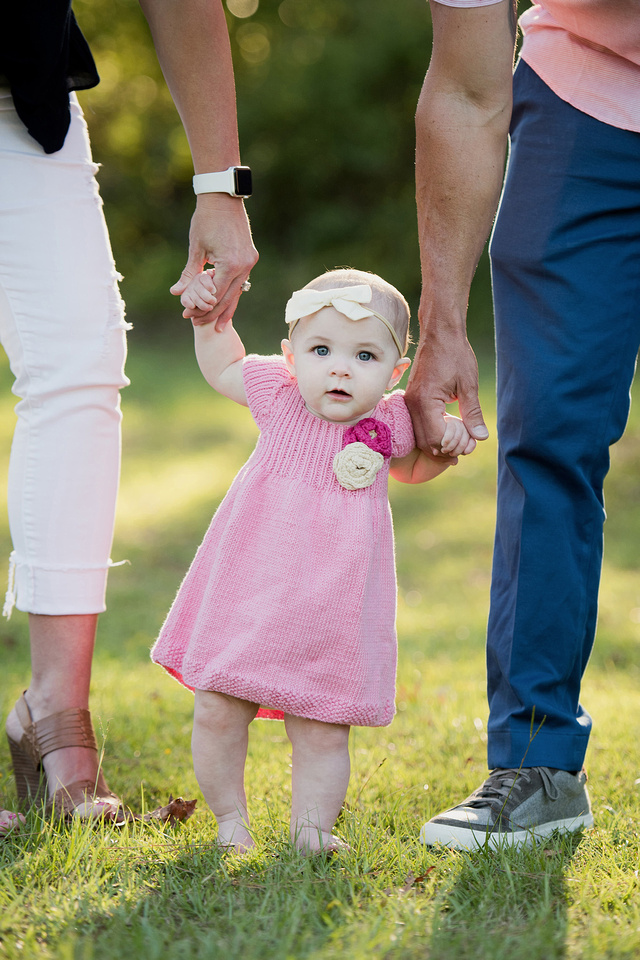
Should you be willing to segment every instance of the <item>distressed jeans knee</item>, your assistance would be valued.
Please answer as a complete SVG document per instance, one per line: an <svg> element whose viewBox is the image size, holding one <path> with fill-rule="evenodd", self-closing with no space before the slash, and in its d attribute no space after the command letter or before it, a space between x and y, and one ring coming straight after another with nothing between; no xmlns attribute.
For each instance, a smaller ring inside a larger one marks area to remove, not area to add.
<svg viewBox="0 0 640 960"><path fill-rule="evenodd" d="M9 472L9 522L13 542L12 575L5 610L9 613L14 601L19 609L33 613L57 615L97 613L104 609L120 467L120 389L128 384L124 371L127 325L102 207L84 119L75 98L71 97L72 123L62 151L46 156L16 117L10 95L0 90L0 163L4 172L0 184L0 338L15 378L13 391L19 399Z"/></svg>

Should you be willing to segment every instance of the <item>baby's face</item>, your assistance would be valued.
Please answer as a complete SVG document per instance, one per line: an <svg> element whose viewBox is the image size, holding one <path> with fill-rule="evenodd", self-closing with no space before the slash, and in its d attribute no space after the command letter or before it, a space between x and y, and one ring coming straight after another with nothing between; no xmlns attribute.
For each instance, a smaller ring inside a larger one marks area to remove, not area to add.
<svg viewBox="0 0 640 960"><path fill-rule="evenodd" d="M283 351L290 371L296 376L300 392L308 409L320 418L349 425L372 413L385 391L395 385L410 362L398 357L398 352L390 333L382 322L374 317L352 321L330 306L311 316L302 318L295 327L291 341L283 340Z"/></svg>

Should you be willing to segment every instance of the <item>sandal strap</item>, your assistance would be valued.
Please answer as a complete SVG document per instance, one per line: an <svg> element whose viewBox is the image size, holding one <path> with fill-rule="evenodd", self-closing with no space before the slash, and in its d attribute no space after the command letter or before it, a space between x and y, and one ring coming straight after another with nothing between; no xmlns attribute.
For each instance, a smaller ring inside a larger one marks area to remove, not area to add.
<svg viewBox="0 0 640 960"><path fill-rule="evenodd" d="M55 750L71 747L82 747L91 749L97 752L98 747L91 719L90 711L82 708L70 708L50 715L35 723L35 736L42 758Z"/></svg>
<svg viewBox="0 0 640 960"><path fill-rule="evenodd" d="M29 707L23 694L16 703L15 710L23 729L22 748L28 752L35 765L39 765L44 757L56 750L69 747L83 747L97 751L98 747L91 719L90 711L82 708L70 708L50 715L34 723L32 719Z"/></svg>

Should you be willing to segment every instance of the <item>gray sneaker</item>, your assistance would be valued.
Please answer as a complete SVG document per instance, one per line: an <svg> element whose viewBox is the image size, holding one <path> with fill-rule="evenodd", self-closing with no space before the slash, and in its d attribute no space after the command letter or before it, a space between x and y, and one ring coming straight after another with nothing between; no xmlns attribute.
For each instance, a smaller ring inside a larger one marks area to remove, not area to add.
<svg viewBox="0 0 640 960"><path fill-rule="evenodd" d="M547 767L532 767L519 769L494 769L484 783L464 801L425 823L420 832L420 841L429 846L439 843L454 849L474 850L487 844L492 847L528 845L557 831L565 833L593 826L593 818L586 785L587 777L584 770L577 774Z"/></svg>

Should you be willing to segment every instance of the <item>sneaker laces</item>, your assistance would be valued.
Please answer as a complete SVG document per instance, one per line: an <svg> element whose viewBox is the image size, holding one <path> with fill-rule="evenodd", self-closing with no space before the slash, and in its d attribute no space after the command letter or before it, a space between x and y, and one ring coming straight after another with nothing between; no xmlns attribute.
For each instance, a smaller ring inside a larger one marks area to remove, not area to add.
<svg viewBox="0 0 640 960"><path fill-rule="evenodd" d="M559 798L559 791L552 779L548 767L537 767L522 769L497 769L492 771L489 777L463 805L471 807L497 807L503 810L516 791L520 791L523 784L531 783L532 778L530 774L532 770L536 771L540 777L544 791L551 801Z"/></svg>

